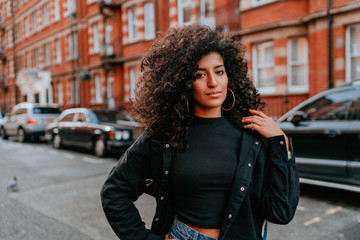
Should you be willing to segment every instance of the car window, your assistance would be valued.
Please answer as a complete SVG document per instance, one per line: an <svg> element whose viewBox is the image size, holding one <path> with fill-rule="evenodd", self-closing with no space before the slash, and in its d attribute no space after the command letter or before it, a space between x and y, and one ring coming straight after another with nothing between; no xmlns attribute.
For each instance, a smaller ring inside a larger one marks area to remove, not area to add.
<svg viewBox="0 0 360 240"><path fill-rule="evenodd" d="M34 107L36 108L32 108L34 109L32 110L34 114L58 114L62 112L57 108L49 107Z"/></svg>
<svg viewBox="0 0 360 240"><path fill-rule="evenodd" d="M329 94L309 104L301 109L299 109L307 114L306 118L311 121L322 120L344 120L348 119L349 109L354 103L354 96L355 92L354 88L349 90L341 91Z"/></svg>
<svg viewBox="0 0 360 240"><path fill-rule="evenodd" d="M76 120L78 122L86 122L86 114L84 113L79 113Z"/></svg>
<svg viewBox="0 0 360 240"><path fill-rule="evenodd" d="M73 119L75 114L73 113L71 113L64 116L64 117L59 120L59 122L71 122Z"/></svg>
<svg viewBox="0 0 360 240"><path fill-rule="evenodd" d="M27 109L25 108L18 108L20 109L16 110L15 114L18 115L27 113Z"/></svg>
<svg viewBox="0 0 360 240"><path fill-rule="evenodd" d="M126 121L133 121L133 119L123 110L116 111L112 110L93 110L93 112L96 116L97 119L101 122L115 122L119 120Z"/></svg>

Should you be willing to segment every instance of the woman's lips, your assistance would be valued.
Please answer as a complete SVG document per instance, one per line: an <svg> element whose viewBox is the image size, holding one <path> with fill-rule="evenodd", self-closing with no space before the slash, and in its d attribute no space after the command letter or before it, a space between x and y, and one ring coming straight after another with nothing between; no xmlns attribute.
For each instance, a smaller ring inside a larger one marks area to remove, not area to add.
<svg viewBox="0 0 360 240"><path fill-rule="evenodd" d="M214 97L219 97L221 95L221 91L214 91L212 92L206 93L207 96Z"/></svg>

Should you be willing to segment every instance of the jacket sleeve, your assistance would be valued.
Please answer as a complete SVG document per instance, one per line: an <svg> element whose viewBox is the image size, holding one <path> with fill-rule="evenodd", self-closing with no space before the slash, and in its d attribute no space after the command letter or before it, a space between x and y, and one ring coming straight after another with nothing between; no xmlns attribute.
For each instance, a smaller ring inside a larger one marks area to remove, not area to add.
<svg viewBox="0 0 360 240"><path fill-rule="evenodd" d="M261 201L264 216L268 221L279 224L288 224L293 218L299 201L300 193L299 179L291 140L289 137L289 141L291 153L291 157L289 160L284 135L272 137L267 139L268 150L266 152L267 157L265 171L265 175Z"/></svg>
<svg viewBox="0 0 360 240"><path fill-rule="evenodd" d="M109 223L116 234L121 240L157 240L164 239L164 236L157 235L145 228L145 224L142 220L138 211L133 202L135 202L144 191L146 178L150 169L149 158L149 142L150 140L145 133L140 137L139 137L131 147L123 154L118 163L111 171L101 190L101 200L104 212Z"/></svg>

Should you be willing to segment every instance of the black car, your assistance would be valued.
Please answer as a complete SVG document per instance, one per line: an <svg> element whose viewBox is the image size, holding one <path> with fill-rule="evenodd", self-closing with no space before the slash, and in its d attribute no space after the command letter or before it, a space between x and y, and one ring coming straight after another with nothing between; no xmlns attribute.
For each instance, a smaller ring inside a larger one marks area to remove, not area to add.
<svg viewBox="0 0 360 240"><path fill-rule="evenodd" d="M64 146L72 146L85 148L94 151L95 155L101 158L111 152L124 152L142 132L140 124L134 121L128 116L124 110L106 110L82 108L73 108L63 111L62 113L55 122L48 125L46 129L46 139L52 142L55 148L60 148Z"/></svg>
<svg viewBox="0 0 360 240"><path fill-rule="evenodd" d="M340 87L325 91L303 102L281 117L277 122L286 134L292 138L301 182L311 184L360 192L360 81L355 81Z"/></svg>

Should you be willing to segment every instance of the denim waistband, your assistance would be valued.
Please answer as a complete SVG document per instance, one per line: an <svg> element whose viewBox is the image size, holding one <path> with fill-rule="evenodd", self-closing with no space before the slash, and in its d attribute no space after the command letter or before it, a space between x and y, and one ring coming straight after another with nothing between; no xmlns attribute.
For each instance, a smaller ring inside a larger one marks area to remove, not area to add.
<svg viewBox="0 0 360 240"><path fill-rule="evenodd" d="M213 238L205 235L193 229L177 219L176 217L170 231L170 236L168 237L174 237L183 240L216 240L216 238Z"/></svg>

